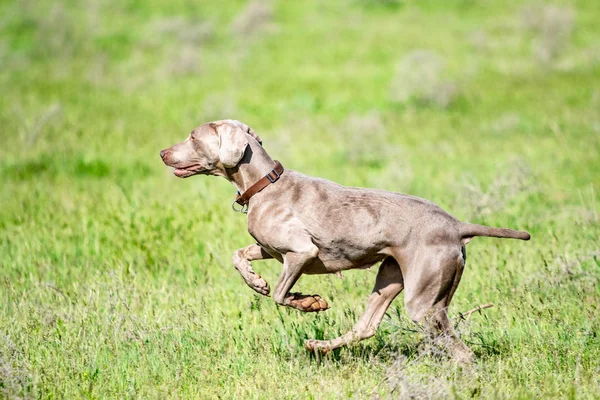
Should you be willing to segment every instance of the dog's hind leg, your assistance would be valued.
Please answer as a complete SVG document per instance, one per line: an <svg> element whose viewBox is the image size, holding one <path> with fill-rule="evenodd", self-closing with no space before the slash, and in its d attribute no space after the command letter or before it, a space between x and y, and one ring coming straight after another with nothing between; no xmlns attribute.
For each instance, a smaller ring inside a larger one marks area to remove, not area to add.
<svg viewBox="0 0 600 400"><path fill-rule="evenodd" d="M404 298L407 311L413 321L422 325L435 341L446 348L455 361L462 363L469 363L473 361L473 353L460 339L454 331L448 318L447 309L459 283L464 269L465 261L465 252L464 247L434 246L425 246L416 256L405 277L406 289Z"/></svg>
<svg viewBox="0 0 600 400"><path fill-rule="evenodd" d="M232 260L235 268L240 274L248 286L260 294L268 296L270 289L269 284L259 275L254 272L251 265L251 261L274 258L257 244L252 244L252 245L239 249L235 251Z"/></svg>
<svg viewBox="0 0 600 400"><path fill-rule="evenodd" d="M367 308L356 324L353 329L342 336L331 340L316 340L312 339L305 342L305 346L312 351L326 352L357 341L369 338L374 336L389 306L396 296L403 290L404 286L402 273L398 264L394 258L388 257L382 262L378 272L374 288L369 298Z"/></svg>

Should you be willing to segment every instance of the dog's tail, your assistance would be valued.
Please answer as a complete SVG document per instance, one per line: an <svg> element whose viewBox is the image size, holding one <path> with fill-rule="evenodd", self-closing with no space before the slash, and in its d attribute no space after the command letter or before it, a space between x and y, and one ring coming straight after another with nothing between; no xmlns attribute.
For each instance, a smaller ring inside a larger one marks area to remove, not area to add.
<svg viewBox="0 0 600 400"><path fill-rule="evenodd" d="M461 223L459 230L460 237L463 244L468 243L473 237L480 236L502 238L507 238L525 240L530 240L530 234L525 231L521 231L504 228L499 228L491 227L475 224L465 223Z"/></svg>

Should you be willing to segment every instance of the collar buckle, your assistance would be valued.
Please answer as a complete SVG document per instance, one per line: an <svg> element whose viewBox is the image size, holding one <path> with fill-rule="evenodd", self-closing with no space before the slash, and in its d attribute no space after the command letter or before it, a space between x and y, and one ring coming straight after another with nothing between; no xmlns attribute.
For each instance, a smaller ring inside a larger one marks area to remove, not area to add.
<svg viewBox="0 0 600 400"><path fill-rule="evenodd" d="M269 183L274 183L279 179L281 175L274 169L273 169L266 175L267 179L271 182ZM275 176L273 179L271 176L271 174L274 174Z"/></svg>

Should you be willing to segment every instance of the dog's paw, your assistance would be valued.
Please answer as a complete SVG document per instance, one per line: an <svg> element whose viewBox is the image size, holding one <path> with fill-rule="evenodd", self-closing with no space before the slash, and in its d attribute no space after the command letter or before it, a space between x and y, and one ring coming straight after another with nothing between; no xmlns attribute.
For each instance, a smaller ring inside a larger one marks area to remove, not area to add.
<svg viewBox="0 0 600 400"><path fill-rule="evenodd" d="M317 352L322 354L326 354L327 353L331 350L327 341L318 340L314 339L309 339L304 341L304 344L305 348L311 352Z"/></svg>
<svg viewBox="0 0 600 400"><path fill-rule="evenodd" d="M258 293L263 295L268 296L270 292L270 287L266 280L259 275L257 273L254 278L254 279L247 281L249 287L250 287Z"/></svg>
<svg viewBox="0 0 600 400"><path fill-rule="evenodd" d="M292 293L290 298L288 300L288 304L289 306L305 312L315 312L324 311L329 308L327 302L318 295L303 295L299 293Z"/></svg>
<svg viewBox="0 0 600 400"><path fill-rule="evenodd" d="M238 271L247 285L251 288L258 293L262 295L268 296L270 292L270 287L268 283L258 274L253 271L251 264L248 260L244 259L236 252L233 258L234 266Z"/></svg>

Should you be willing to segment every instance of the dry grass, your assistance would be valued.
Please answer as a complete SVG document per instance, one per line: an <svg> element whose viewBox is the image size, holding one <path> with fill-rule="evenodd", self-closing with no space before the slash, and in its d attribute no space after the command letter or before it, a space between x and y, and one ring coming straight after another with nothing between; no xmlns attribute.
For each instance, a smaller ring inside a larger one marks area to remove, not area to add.
<svg viewBox="0 0 600 400"><path fill-rule="evenodd" d="M427 373L410 372L409 369L415 361L409 361L406 356L399 355L386 372L385 381L388 393L388 398L415 399L435 399L448 398L451 394L451 384L448 383L445 376L433 376ZM421 353L423 357L428 353L425 351ZM375 396L376 400L381 397ZM432 345L431 349L435 349ZM416 360L420 360L420 357Z"/></svg>
<svg viewBox="0 0 600 400"><path fill-rule="evenodd" d="M259 33L263 32L271 26L274 13L272 4L268 1L253 0L248 2L246 6L233 20L231 26L232 31L240 38L249 38Z"/></svg>
<svg viewBox="0 0 600 400"><path fill-rule="evenodd" d="M150 31L155 33L149 36L153 40L160 41L164 40L163 35L169 36L178 42L188 45L202 45L215 38L215 32L213 24L207 21L193 21L183 16L174 16L176 17L159 18L152 22Z"/></svg>
<svg viewBox="0 0 600 400"><path fill-rule="evenodd" d="M238 107L236 99L233 95L221 94L211 94L206 97L201 106L200 113L198 116L198 120L207 121L219 120L225 118L232 118L238 114Z"/></svg>
<svg viewBox="0 0 600 400"><path fill-rule="evenodd" d="M575 24L575 10L570 6L564 6L550 5L538 3L525 6L521 12L521 19L523 27L534 34L532 41L532 54L537 61L544 65L548 65L557 59L567 47Z"/></svg>
<svg viewBox="0 0 600 400"><path fill-rule="evenodd" d="M576 254L557 254L554 259L548 260L544 259L544 269L537 274L530 275L525 281L526 285L536 285L540 282L552 285L564 285L569 283L576 282L579 286L593 289L600 284L600 275L597 274L596 268L600 268L600 250L591 251L587 251Z"/></svg>
<svg viewBox="0 0 600 400"><path fill-rule="evenodd" d="M447 346L451 340L446 336L429 336L421 327L410 323L406 326L407 320L396 321L388 316L385 321L393 327L394 332L387 340L390 346L401 340L401 336L407 334L417 339L409 357L403 352L391 353L390 361L385 363L385 374L383 378L372 390L373 398L432 399L455 398L456 394L456 387L460 381L461 389L474 395L478 394L479 389L478 384L479 374L474 365L463 365L455 363L449 355ZM472 329L468 319L459 318L455 324L455 333L460 337L464 335L468 336ZM422 368L426 365L437 366L437 374L432 374ZM385 392L385 396L380 395Z"/></svg>
<svg viewBox="0 0 600 400"><path fill-rule="evenodd" d="M347 147L347 157L349 162L353 164L368 164L378 162L383 158L387 158L391 151L390 146L383 146L386 144L387 132L380 114L374 111L361 115L350 115L344 124L342 137L344 143Z"/></svg>
<svg viewBox="0 0 600 400"><path fill-rule="evenodd" d="M26 357L8 337L0 332L0 397L14 399L18 399L33 398L30 394L33 390L33 378L27 365Z"/></svg>
<svg viewBox="0 0 600 400"><path fill-rule="evenodd" d="M469 44L477 51L482 52L488 50L490 45L489 43L489 39L488 35L485 31L481 30L475 30L469 34L468 39Z"/></svg>
<svg viewBox="0 0 600 400"><path fill-rule="evenodd" d="M38 27L38 40L40 43L40 51L44 52L49 55L57 56L58 55L63 58L71 58L76 41L74 29L71 19L64 5L60 3L55 3L47 14L39 16Z"/></svg>
<svg viewBox="0 0 600 400"><path fill-rule="evenodd" d="M493 214L505 208L508 203L518 195L526 191L534 191L532 171L524 161L516 159L507 166L500 168L502 172L486 187L474 177L469 175L465 176L462 184L461 197L461 202L467 205L470 213L469 219L476 219Z"/></svg>
<svg viewBox="0 0 600 400"><path fill-rule="evenodd" d="M402 103L406 103L412 100L446 109L457 97L458 93L458 87L456 83L446 80L444 76L445 68L445 60L439 55L434 52L426 50L417 50L409 53L402 58L397 67L395 76L391 84L391 96L392 100Z"/></svg>
<svg viewBox="0 0 600 400"><path fill-rule="evenodd" d="M486 128L492 132L498 134L507 134L514 130L518 128L522 121L520 115L515 112L508 112L503 114L502 114L497 118L492 121Z"/></svg>
<svg viewBox="0 0 600 400"><path fill-rule="evenodd" d="M202 55L203 47L209 42L215 38L215 30L213 26L210 22L202 21L193 21L181 16L162 18L153 21L149 26L148 42L145 45L157 46L166 39L172 42L172 45L168 46L162 50L164 61L157 69L155 73L160 76L171 77L179 77L189 75L195 75L202 72Z"/></svg>
<svg viewBox="0 0 600 400"><path fill-rule="evenodd" d="M367 179L370 186L398 191L407 186L413 177L412 169L405 159L402 147L392 142L389 137L389 133L381 114L375 111L360 115L353 114L348 117L343 125L340 137L340 147L345 148L345 159L356 168L368 166L377 168L376 172L368 175Z"/></svg>
<svg viewBox="0 0 600 400"><path fill-rule="evenodd" d="M162 71L168 76L181 76L197 74L201 72L201 55L199 49L193 46L183 46L174 51L172 51L164 65Z"/></svg>
<svg viewBox="0 0 600 400"><path fill-rule="evenodd" d="M18 116L20 124L19 129L19 135L22 140L23 141L30 145L35 143L42 136L46 129L54 123L60 120L62 116L62 108L60 104L56 103L36 112L24 111L20 106L16 105L13 109L15 114Z"/></svg>

